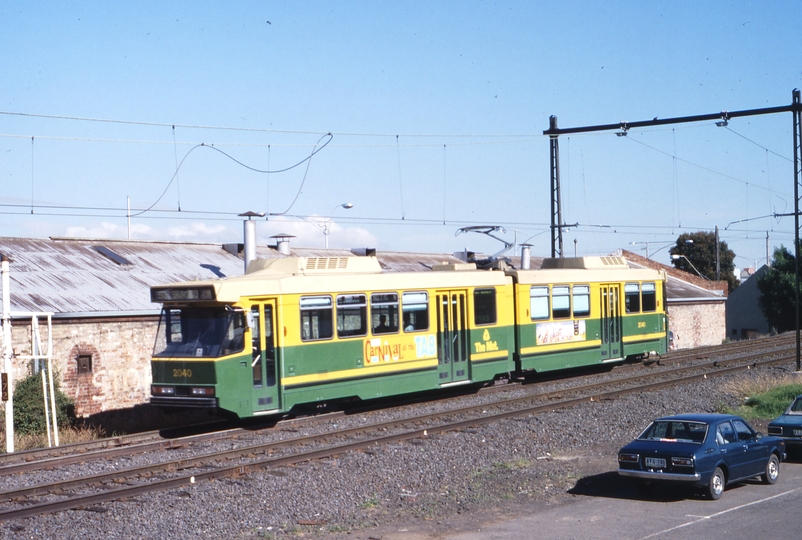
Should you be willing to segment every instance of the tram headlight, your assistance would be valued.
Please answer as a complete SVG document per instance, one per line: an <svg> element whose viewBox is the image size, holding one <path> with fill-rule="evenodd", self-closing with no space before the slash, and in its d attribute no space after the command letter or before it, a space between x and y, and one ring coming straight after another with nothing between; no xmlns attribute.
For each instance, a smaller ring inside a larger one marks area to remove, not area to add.
<svg viewBox="0 0 802 540"><path fill-rule="evenodd" d="M191 387L191 395L196 396L214 396L215 392L214 387Z"/></svg>
<svg viewBox="0 0 802 540"><path fill-rule="evenodd" d="M151 395L175 395L175 387L171 386L164 386L152 385L151 390Z"/></svg>

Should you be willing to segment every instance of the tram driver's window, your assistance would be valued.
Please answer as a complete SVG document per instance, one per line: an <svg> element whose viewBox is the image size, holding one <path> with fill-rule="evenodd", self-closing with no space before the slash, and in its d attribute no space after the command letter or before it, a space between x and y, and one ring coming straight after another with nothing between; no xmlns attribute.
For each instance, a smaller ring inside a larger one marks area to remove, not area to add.
<svg viewBox="0 0 802 540"><path fill-rule="evenodd" d="M554 319L561 319L570 318L571 314L570 307L570 295L568 286L555 286L552 288L553 316Z"/></svg>
<svg viewBox="0 0 802 540"><path fill-rule="evenodd" d="M640 295L639 284L635 283L627 283L625 286L625 307L626 313L640 313Z"/></svg>
<svg viewBox="0 0 802 540"><path fill-rule="evenodd" d="M363 336L367 334L367 308L366 295L362 294L337 295L337 332L339 337Z"/></svg>
<svg viewBox="0 0 802 540"><path fill-rule="evenodd" d="M300 299L301 319L301 337L302 341L308 341L324 339L330 339L333 335L333 326L332 299L328 296L320 296L318 297L303 297Z"/></svg>
<svg viewBox="0 0 802 540"><path fill-rule="evenodd" d="M405 332L412 332L428 330L429 326L428 292L404 292L402 296L402 325Z"/></svg>
<svg viewBox="0 0 802 540"><path fill-rule="evenodd" d="M549 301L549 290L547 286L532 286L530 289L530 315L532 320L541 320L548 319L550 310Z"/></svg>
<svg viewBox="0 0 802 540"><path fill-rule="evenodd" d="M496 291L493 287L489 289L476 289L474 292L474 317L476 325L482 325L495 324L497 320L496 305Z"/></svg>
<svg viewBox="0 0 802 540"><path fill-rule="evenodd" d="M647 283L643 283L642 288L642 307L644 312L651 312L656 311L656 287L654 282L649 282Z"/></svg>
<svg viewBox="0 0 802 540"><path fill-rule="evenodd" d="M371 326L373 335L392 333L397 333L399 328L399 302L397 293L375 293L371 295Z"/></svg>

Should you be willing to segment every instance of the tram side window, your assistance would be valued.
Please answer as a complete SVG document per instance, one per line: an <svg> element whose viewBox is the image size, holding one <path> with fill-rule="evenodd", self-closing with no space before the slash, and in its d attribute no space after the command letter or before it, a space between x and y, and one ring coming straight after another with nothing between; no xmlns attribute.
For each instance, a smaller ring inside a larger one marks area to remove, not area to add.
<svg viewBox="0 0 802 540"><path fill-rule="evenodd" d="M559 319L570 318L571 314L570 307L570 295L568 286L555 286L552 288L553 304L553 319Z"/></svg>
<svg viewBox="0 0 802 540"><path fill-rule="evenodd" d="M366 295L362 294L350 294L337 296L337 333L339 337L363 336L367 334L367 308Z"/></svg>
<svg viewBox="0 0 802 540"><path fill-rule="evenodd" d="M530 312L532 320L537 320L548 319L550 310L549 301L549 292L548 287L542 286L533 286L530 290Z"/></svg>
<svg viewBox="0 0 802 540"><path fill-rule="evenodd" d="M496 291L493 287L489 289L476 289L474 292L474 316L476 325L482 325L495 324L497 320L496 305Z"/></svg>
<svg viewBox="0 0 802 540"><path fill-rule="evenodd" d="M651 312L656 311L657 302L656 299L656 287L654 282L642 283L642 307L644 312Z"/></svg>
<svg viewBox="0 0 802 540"><path fill-rule="evenodd" d="M639 313L641 309L640 306L640 295L639 284L635 283L627 283L625 286L625 307L626 313Z"/></svg>
<svg viewBox="0 0 802 540"><path fill-rule="evenodd" d="M402 296L402 306L403 326L405 332L412 332L428 330L429 326L428 292L404 292Z"/></svg>
<svg viewBox="0 0 802 540"><path fill-rule="evenodd" d="M300 299L301 319L301 335L302 341L308 341L324 339L330 339L333 335L333 313L331 297L325 296L321 297L303 297Z"/></svg>
<svg viewBox="0 0 802 540"><path fill-rule="evenodd" d="M573 295L572 299L573 303L573 313L574 317L586 317L590 315L590 294L588 285L573 285Z"/></svg>
<svg viewBox="0 0 802 540"><path fill-rule="evenodd" d="M397 333L399 326L398 293L375 293L371 295L371 326L373 334Z"/></svg>

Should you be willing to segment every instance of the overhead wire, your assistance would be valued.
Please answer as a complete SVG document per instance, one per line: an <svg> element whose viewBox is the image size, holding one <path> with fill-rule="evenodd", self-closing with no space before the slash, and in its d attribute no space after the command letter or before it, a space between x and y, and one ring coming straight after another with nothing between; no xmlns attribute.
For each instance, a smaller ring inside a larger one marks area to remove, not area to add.
<svg viewBox="0 0 802 540"><path fill-rule="evenodd" d="M284 213L289 211L298 199L303 187L312 157L325 148L328 143L334 138L330 132L322 137L316 142L312 152L307 157L293 165L285 168L273 171L269 170L263 170L252 167L242 162L225 152L211 145L201 143L194 146L185 154L161 195L146 209L134 214L129 217L138 217L152 210L161 200L167 192L175 179L181 167L192 152L198 148L208 148L216 151L245 168L254 172L265 174L278 173L282 173L293 169L306 162L307 168L297 194L290 206ZM327 136L330 139L319 148L316 146ZM276 215L282 215L283 213L275 214Z"/></svg>

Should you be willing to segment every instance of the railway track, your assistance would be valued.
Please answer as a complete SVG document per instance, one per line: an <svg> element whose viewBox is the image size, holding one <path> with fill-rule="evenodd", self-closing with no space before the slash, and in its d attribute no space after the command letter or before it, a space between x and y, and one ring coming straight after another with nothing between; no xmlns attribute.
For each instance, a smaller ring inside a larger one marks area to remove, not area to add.
<svg viewBox="0 0 802 540"><path fill-rule="evenodd" d="M407 399L394 399L391 404L367 404L347 411L336 411L307 416L269 421L263 424L252 424L248 427L233 427L232 422L214 422L178 428L163 429L63 445L57 447L43 448L0 454L0 475L19 473L40 468L55 467L98 459L109 459L146 452L172 450L219 439L245 436L262 427L293 427L322 422L347 414L405 406L421 402L429 396L418 396ZM781 336L776 336L701 348L677 351L643 363L634 363L616 367L617 372L637 370L656 364L667 366L702 360L732 354L745 355L736 357L748 362L753 356L750 351L760 351L765 355L768 348L773 354L793 350L795 336L788 334ZM565 373L560 372L537 376L522 382L529 383L541 383L570 380L581 377L581 372L567 378ZM508 391L516 385L500 385L480 389L484 393ZM455 393L436 396L445 399L463 394Z"/></svg>
<svg viewBox="0 0 802 540"><path fill-rule="evenodd" d="M389 443L430 436L436 433L460 430L513 417L542 413L588 401L611 399L626 393L641 392L666 386L689 383L699 379L764 365L787 362L793 359L792 355L772 353L771 359L761 355L750 355L657 371L588 384L571 386L552 391L532 394L422 415L413 415L395 420L278 441L244 446L234 449L163 461L145 466L125 468L1 492L0 497L6 508L0 512L0 520L4 521L38 514L94 505L150 492L167 490L222 478L240 476L256 471L286 466ZM49 465L57 464L58 458Z"/></svg>

